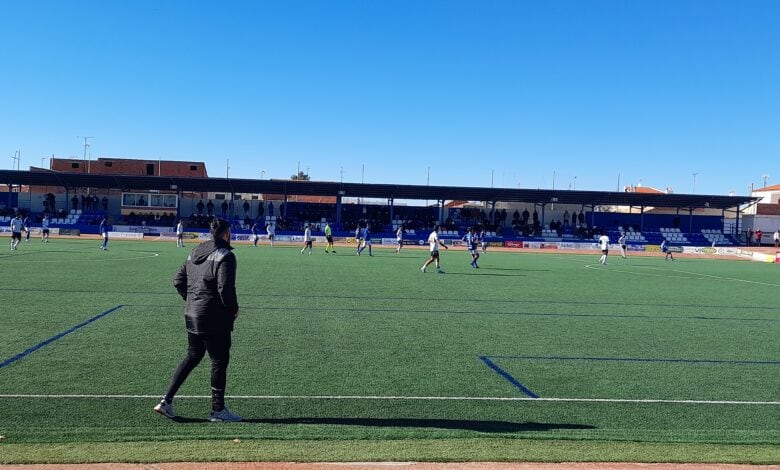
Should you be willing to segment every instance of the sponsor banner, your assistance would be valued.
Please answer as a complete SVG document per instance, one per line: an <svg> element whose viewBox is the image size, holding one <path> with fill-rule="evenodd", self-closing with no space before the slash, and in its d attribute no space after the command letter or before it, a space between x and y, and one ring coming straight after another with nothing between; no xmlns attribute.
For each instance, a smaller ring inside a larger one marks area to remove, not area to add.
<svg viewBox="0 0 780 470"><path fill-rule="evenodd" d="M289 242L293 241L293 238L289 235L276 235L275 237L275 241L284 242ZM303 236L298 236L299 240L302 241Z"/></svg>
<svg viewBox="0 0 780 470"><path fill-rule="evenodd" d="M776 254L775 263L780 263L780 252L779 252L777 253Z"/></svg>
<svg viewBox="0 0 780 470"><path fill-rule="evenodd" d="M763 253L754 252L753 255L753 261L772 263L775 261L776 256L774 255Z"/></svg>
<svg viewBox="0 0 780 470"><path fill-rule="evenodd" d="M382 238L381 241L382 244L386 244L388 245L393 244L397 245L398 243L397 239L395 238Z"/></svg>
<svg viewBox="0 0 780 470"><path fill-rule="evenodd" d="M333 237L334 243L346 243L348 242L348 238L346 237L335 237L335 236Z"/></svg>
<svg viewBox="0 0 780 470"><path fill-rule="evenodd" d="M409 239L403 239L402 242L403 245L417 245L419 244L417 240Z"/></svg>
<svg viewBox="0 0 780 470"><path fill-rule="evenodd" d="M559 245L559 249L563 249L574 250L579 249L579 244L570 242L560 242Z"/></svg>
<svg viewBox="0 0 780 470"><path fill-rule="evenodd" d="M645 251L648 252L661 252L661 248L660 245L645 245Z"/></svg>
<svg viewBox="0 0 780 470"><path fill-rule="evenodd" d="M540 242L522 242L523 248L528 248L537 249L541 248L542 243Z"/></svg>
<svg viewBox="0 0 780 470"><path fill-rule="evenodd" d="M289 236L291 242L303 242L304 239L302 235L291 235L293 236Z"/></svg>
<svg viewBox="0 0 780 470"><path fill-rule="evenodd" d="M143 233L138 233L119 231L109 231L108 233L110 238L134 239L143 239L144 235Z"/></svg>
<svg viewBox="0 0 780 470"><path fill-rule="evenodd" d="M690 254L700 254L712 255L717 254L717 249L710 247L699 247L685 246L682 251L683 253Z"/></svg>
<svg viewBox="0 0 780 470"><path fill-rule="evenodd" d="M542 243L540 248L542 249L549 250L557 250L559 247L557 243Z"/></svg>
<svg viewBox="0 0 780 470"><path fill-rule="evenodd" d="M163 232L159 234L159 238L164 239L176 239L176 233L174 232Z"/></svg>
<svg viewBox="0 0 780 470"><path fill-rule="evenodd" d="M645 245L636 245L628 244L626 250L629 251L639 251L643 252L647 250L645 250Z"/></svg>
<svg viewBox="0 0 780 470"><path fill-rule="evenodd" d="M60 228L59 231L59 235L80 236L80 230L78 229L68 229Z"/></svg>
<svg viewBox="0 0 780 470"><path fill-rule="evenodd" d="M237 233L239 234L232 234L231 236L231 240L236 241L252 241L253 239L253 235L251 234Z"/></svg>
<svg viewBox="0 0 780 470"><path fill-rule="evenodd" d="M502 241L490 241L487 245L487 246L492 247L502 247L504 246L504 242Z"/></svg>
<svg viewBox="0 0 780 470"><path fill-rule="evenodd" d="M152 226L140 226L118 225L113 225L114 229L119 232L128 232L151 233L159 233L172 231L172 227Z"/></svg>
<svg viewBox="0 0 780 470"><path fill-rule="evenodd" d="M41 227L32 227L28 230L30 230L31 235L41 235L43 230ZM59 234L59 228L51 228L50 226L49 231L50 235L55 235Z"/></svg>
<svg viewBox="0 0 780 470"><path fill-rule="evenodd" d="M667 248L669 252L676 253L683 253L683 247L675 246L670 246Z"/></svg>
<svg viewBox="0 0 780 470"><path fill-rule="evenodd" d="M462 240L452 240L451 242L451 246L466 246L466 243Z"/></svg>
<svg viewBox="0 0 780 470"><path fill-rule="evenodd" d="M524 242L520 241L510 240L504 242L504 246L508 248L523 248L524 246Z"/></svg>
<svg viewBox="0 0 780 470"><path fill-rule="evenodd" d="M198 240L210 240L211 238L211 237L210 233L198 233Z"/></svg>

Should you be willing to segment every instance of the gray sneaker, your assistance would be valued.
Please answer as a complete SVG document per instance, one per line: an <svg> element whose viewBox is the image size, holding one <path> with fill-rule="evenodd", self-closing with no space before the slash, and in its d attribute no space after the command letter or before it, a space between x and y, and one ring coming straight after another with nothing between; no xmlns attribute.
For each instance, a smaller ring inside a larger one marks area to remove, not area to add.
<svg viewBox="0 0 780 470"><path fill-rule="evenodd" d="M160 414L169 418L174 418L175 416L174 410L172 402L168 403L163 399L160 403L153 408L153 412L154 411Z"/></svg>
<svg viewBox="0 0 780 470"><path fill-rule="evenodd" d="M241 416L234 414L225 406L222 411L211 411L209 415L209 420L213 422L237 422L242 421L243 418Z"/></svg>

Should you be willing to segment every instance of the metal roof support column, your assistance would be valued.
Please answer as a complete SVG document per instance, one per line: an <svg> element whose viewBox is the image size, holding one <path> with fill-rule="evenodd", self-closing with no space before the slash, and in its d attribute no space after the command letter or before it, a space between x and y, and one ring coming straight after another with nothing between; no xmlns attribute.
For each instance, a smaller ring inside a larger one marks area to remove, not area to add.
<svg viewBox="0 0 780 470"><path fill-rule="evenodd" d="M641 206L640 213L640 232L641 234L644 230L643 220L644 212L644 206Z"/></svg>
<svg viewBox="0 0 780 470"><path fill-rule="evenodd" d="M545 220L546 216L545 215L546 208L546 204L541 204L542 210L540 221L541 227L543 230L545 226Z"/></svg>
<svg viewBox="0 0 780 470"><path fill-rule="evenodd" d="M181 218L181 212L180 214L181 208L181 199L182 201L181 195L181 191L177 190L176 195L177 195L176 206L176 222L178 225L178 222Z"/></svg>
<svg viewBox="0 0 780 470"><path fill-rule="evenodd" d="M735 233L733 234L736 238L738 243L739 243L739 223L741 211L741 208L738 206L737 208L735 222Z"/></svg>
<svg viewBox="0 0 780 470"><path fill-rule="evenodd" d="M443 223L444 219L443 220L444 206L445 200L441 199L437 200L437 202L439 206L438 217L438 223L441 224Z"/></svg>
<svg viewBox="0 0 780 470"><path fill-rule="evenodd" d="M342 197L340 193L336 198L336 206L335 221L336 225L340 225L341 223Z"/></svg>
<svg viewBox="0 0 780 470"><path fill-rule="evenodd" d="M693 211L693 207L689 208L689 234L692 233L693 212Z"/></svg>
<svg viewBox="0 0 780 470"><path fill-rule="evenodd" d="M393 197L390 197L388 200L389 209L391 225L394 218L394 201Z"/></svg>

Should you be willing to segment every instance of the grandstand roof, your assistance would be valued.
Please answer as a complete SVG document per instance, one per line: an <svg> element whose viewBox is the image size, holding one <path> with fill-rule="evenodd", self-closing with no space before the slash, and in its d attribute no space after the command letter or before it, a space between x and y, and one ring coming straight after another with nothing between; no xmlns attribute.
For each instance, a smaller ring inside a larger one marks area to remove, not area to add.
<svg viewBox="0 0 780 470"><path fill-rule="evenodd" d="M444 186L345 183L308 181L242 179L107 175L101 175L47 171L41 172L0 170L0 185L19 185L57 186L72 190L78 188L102 188L126 190L146 190L267 194L333 196L390 199L429 200L459 200L513 202L544 204L555 203L564 204L606 205L642 207L699 208L704 207L729 209L757 202L761 198L746 196L694 195L686 194L650 194L631 192L523 189Z"/></svg>

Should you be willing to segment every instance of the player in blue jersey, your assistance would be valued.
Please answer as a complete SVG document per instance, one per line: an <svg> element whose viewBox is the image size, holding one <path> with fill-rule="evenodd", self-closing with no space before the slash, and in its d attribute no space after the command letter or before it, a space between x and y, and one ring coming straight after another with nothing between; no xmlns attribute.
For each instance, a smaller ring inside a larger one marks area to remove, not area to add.
<svg viewBox="0 0 780 470"><path fill-rule="evenodd" d="M479 268L477 261L480 256L478 249L479 241L475 231L476 230L469 226L462 240L466 243L467 249L471 255L472 259L471 266L474 268Z"/></svg>
<svg viewBox="0 0 780 470"><path fill-rule="evenodd" d="M26 215L23 220L23 226L26 233L25 239L26 243L30 241L30 233L31 221L29 215Z"/></svg>
<svg viewBox="0 0 780 470"><path fill-rule="evenodd" d="M674 257L668 246L668 241L664 238L661 244L661 251L666 254L665 255L665 260L669 260L670 258L673 262L674 261Z"/></svg>
<svg viewBox="0 0 780 470"><path fill-rule="evenodd" d="M253 246L256 247L260 237L259 232L259 227L257 222L255 221L251 227L252 238Z"/></svg>
<svg viewBox="0 0 780 470"><path fill-rule="evenodd" d="M99 231L102 237L102 243L100 249L105 251L107 250L108 236L109 226L108 221L104 215L100 222Z"/></svg>
<svg viewBox="0 0 780 470"><path fill-rule="evenodd" d="M362 239L362 245L359 245L357 252L359 256L368 246L369 256L373 256L372 253L372 249L370 235L370 227L367 223L366 227L361 228L360 238Z"/></svg>

